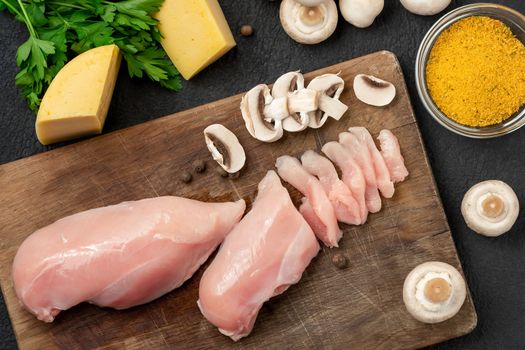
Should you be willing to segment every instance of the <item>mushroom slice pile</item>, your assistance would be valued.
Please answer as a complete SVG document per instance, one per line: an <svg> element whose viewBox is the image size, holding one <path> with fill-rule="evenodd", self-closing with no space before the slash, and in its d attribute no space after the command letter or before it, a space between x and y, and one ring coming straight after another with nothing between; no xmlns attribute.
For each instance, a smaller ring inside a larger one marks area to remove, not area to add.
<svg viewBox="0 0 525 350"><path fill-rule="evenodd" d="M272 88L272 95L274 99L287 97L304 89L304 77L300 72L296 71L297 72L290 72L286 73L277 79ZM291 113L288 117L283 120L283 129L290 132L298 132L307 128L309 120L307 112L301 112ZM308 101L300 100L295 99L295 104L300 103L311 104L312 100ZM293 109L296 109L302 106L289 106ZM315 96L315 103L317 103L317 96ZM314 106L315 108L310 110L318 109Z"/></svg>
<svg viewBox="0 0 525 350"><path fill-rule="evenodd" d="M307 90L316 90L319 94L319 109L308 113L309 119L309 127L314 128L321 128L329 117L339 120L349 108L339 100L344 88L344 80L336 74L324 74L313 79L308 85Z"/></svg>
<svg viewBox="0 0 525 350"><path fill-rule="evenodd" d="M371 75L359 74L354 79L353 87L356 97L363 102L370 105L380 107L386 106L392 102L396 94L396 87L391 83L373 76Z"/></svg>
<svg viewBox="0 0 525 350"><path fill-rule="evenodd" d="M463 278L459 272L452 266L448 264L434 261L421 264L412 270L405 279L403 290L403 299L408 312L416 319L425 323L437 323L442 322L451 318L457 314L461 308L466 298L466 286Z"/></svg>
<svg viewBox="0 0 525 350"><path fill-rule="evenodd" d="M337 7L334 0L311 1L299 0L283 0L280 7L280 19L284 30L291 38L300 43L307 44L316 44L325 40L332 35L336 28L338 20L338 16Z"/></svg>
<svg viewBox="0 0 525 350"><path fill-rule="evenodd" d="M251 89L241 100L241 111L247 129L251 136L263 142L273 142L279 140L283 135L282 119L275 117L274 119L266 115L267 112L271 112L268 106L272 103L273 99L270 93L268 86L264 84L260 84ZM275 103L271 110L277 110ZM286 114L284 117L290 115L280 111L281 115ZM285 107L281 105L281 110L285 110Z"/></svg>
<svg viewBox="0 0 525 350"><path fill-rule="evenodd" d="M499 236L509 231L516 221L519 213L519 201L515 193L510 186L501 181L494 180L490 180L476 184L466 193L462 202L461 210L464 218L467 224L471 229L480 234L491 237Z"/></svg>
<svg viewBox="0 0 525 350"><path fill-rule="evenodd" d="M228 173L235 173L242 169L246 160L245 152L243 148L235 134L221 124L212 124L205 128L204 132L205 140L207 147L211 153L214 160Z"/></svg>
<svg viewBox="0 0 525 350"><path fill-rule="evenodd" d="M384 7L384 0L339 0L339 6L341 13L345 20L356 27L360 28L364 28L369 27L373 23L375 19L382 11Z"/></svg>

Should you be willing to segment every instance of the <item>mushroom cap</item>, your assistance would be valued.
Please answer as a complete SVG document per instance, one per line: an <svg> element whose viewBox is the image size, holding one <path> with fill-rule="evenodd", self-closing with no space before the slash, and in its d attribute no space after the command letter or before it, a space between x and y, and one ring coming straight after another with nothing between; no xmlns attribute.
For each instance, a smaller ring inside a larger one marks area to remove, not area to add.
<svg viewBox="0 0 525 350"><path fill-rule="evenodd" d="M270 105L273 100L267 85L263 84L259 84L246 93L243 97L240 105L242 116L245 122L246 127L251 136L263 142L273 142L279 140L283 135L282 121L278 119L269 121L265 114L265 107Z"/></svg>
<svg viewBox="0 0 525 350"><path fill-rule="evenodd" d="M442 11L451 4L451 0L400 0L401 4L409 11L415 14L420 15L427 16L434 15Z"/></svg>
<svg viewBox="0 0 525 350"><path fill-rule="evenodd" d="M358 74L354 79L353 87L356 97L363 102L370 105L380 107L385 106L391 103L395 97L396 93L396 89L394 85L389 82L370 75Z"/></svg>
<svg viewBox="0 0 525 350"><path fill-rule="evenodd" d="M223 169L229 173L235 173L243 168L246 160L245 152L236 135L224 126L220 124L212 124L204 129L205 142L214 159Z"/></svg>
<svg viewBox="0 0 525 350"><path fill-rule="evenodd" d="M499 236L509 231L517 220L519 213L519 201L515 193L510 186L503 182L496 180L488 180L475 185L467 191L462 201L461 210L468 227L479 234L491 237Z"/></svg>
<svg viewBox="0 0 525 350"><path fill-rule="evenodd" d="M425 323L439 323L454 317L460 310L465 300L467 291L465 283L463 278L457 269L447 263L432 261L418 265L406 277L403 288L403 298L407 311L416 319Z"/></svg>
<svg viewBox="0 0 525 350"><path fill-rule="evenodd" d="M303 44L316 44L322 42L332 35L336 28L338 20L338 16L337 7L334 0L324 0L315 6L305 6L294 0L283 0L280 7L280 18L284 31L294 40Z"/></svg>
<svg viewBox="0 0 525 350"><path fill-rule="evenodd" d="M287 97L289 93L299 90L304 88L304 76L298 71L294 71L283 74L274 82L271 93L274 98Z"/></svg>
<svg viewBox="0 0 525 350"><path fill-rule="evenodd" d="M339 0L339 8L345 20L356 27L361 28L369 27L373 23L375 19L382 11L384 7L384 0Z"/></svg>
<svg viewBox="0 0 525 350"><path fill-rule="evenodd" d="M339 99L344 89L344 80L337 74L333 74L329 73L316 77L308 84L307 89L318 91L320 95L319 100L319 111L308 112L309 118L309 127L314 128L318 128L322 127L329 117L339 120L346 111L347 110L347 106L340 102Z"/></svg>

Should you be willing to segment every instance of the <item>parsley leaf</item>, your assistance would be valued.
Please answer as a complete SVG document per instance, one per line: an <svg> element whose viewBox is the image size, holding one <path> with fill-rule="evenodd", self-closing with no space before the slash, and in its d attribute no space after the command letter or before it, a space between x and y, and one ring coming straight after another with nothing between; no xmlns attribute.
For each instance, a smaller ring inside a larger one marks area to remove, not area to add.
<svg viewBox="0 0 525 350"><path fill-rule="evenodd" d="M16 61L20 69L14 80L27 100L30 108L36 111L39 106L41 97L57 73L74 55L102 45L115 44L121 49L130 76L141 78L146 76L169 90L177 91L182 89L180 75L160 45L160 33L156 26L157 22L151 15L158 12L164 0L126 0L122 1L102 0L0 0L0 11L8 11L27 26L29 37L17 50Z"/></svg>

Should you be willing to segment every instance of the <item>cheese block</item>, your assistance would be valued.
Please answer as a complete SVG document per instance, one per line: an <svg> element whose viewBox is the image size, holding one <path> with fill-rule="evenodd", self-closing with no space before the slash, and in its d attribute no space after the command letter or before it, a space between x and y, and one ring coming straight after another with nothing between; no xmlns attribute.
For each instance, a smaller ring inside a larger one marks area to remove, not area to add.
<svg viewBox="0 0 525 350"><path fill-rule="evenodd" d="M161 43L168 55L183 77L188 80L219 58L236 45L234 38L217 0L165 0L156 17L159 21L158 27L163 37Z"/></svg>
<svg viewBox="0 0 525 350"><path fill-rule="evenodd" d="M39 140L44 145L88 135L101 133L106 117L113 92L121 59L120 50L116 45L108 45L89 50L79 55L65 65L55 77L47 90L41 102L36 121L36 133Z"/></svg>

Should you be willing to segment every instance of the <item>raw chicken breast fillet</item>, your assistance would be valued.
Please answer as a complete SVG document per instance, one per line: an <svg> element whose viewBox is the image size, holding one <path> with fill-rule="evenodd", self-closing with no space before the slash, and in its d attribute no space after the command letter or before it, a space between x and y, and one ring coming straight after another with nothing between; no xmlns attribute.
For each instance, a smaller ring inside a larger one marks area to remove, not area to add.
<svg viewBox="0 0 525 350"><path fill-rule="evenodd" d="M393 182L390 178L390 174L388 168L384 159L377 147L369 131L363 127L352 127L347 130L357 137L362 144L367 147L370 153L375 172L378 189L385 198L392 198L395 191Z"/></svg>
<svg viewBox="0 0 525 350"><path fill-rule="evenodd" d="M381 211L382 203L381 198L378 190L378 186L375 171L370 152L366 146L362 144L354 134L348 132L344 132L339 135L339 143L345 147L350 155L360 167L364 175L366 184L365 193L365 198L367 206L369 212L374 213Z"/></svg>
<svg viewBox="0 0 525 350"><path fill-rule="evenodd" d="M282 156L276 159L276 165L277 171L280 177L294 187L306 197L307 201L303 201L300 211L306 220L311 226L318 238L329 247L338 247L338 242L342 236L342 232L339 228L336 215L333 206L318 179L309 173L301 164L298 159L290 156ZM312 212L317 215L311 216Z"/></svg>
<svg viewBox="0 0 525 350"><path fill-rule="evenodd" d="M314 234L308 224L294 206L287 191L280 182L279 178L274 171L270 171L259 185L259 192L251 210L225 239L211 265L206 269L200 283L198 305L203 315L224 334L236 340L246 336L251 332L258 313L264 302L276 295L283 293L289 286L298 282L303 272L320 249Z"/></svg>
<svg viewBox="0 0 525 350"><path fill-rule="evenodd" d="M18 298L27 309L42 321L51 322L58 313L85 301L101 306L122 309L149 302L178 287L191 276L215 249L241 218L246 207L243 200L233 203L206 203L178 197L166 196L124 203L90 210L69 216L35 232L22 243L15 257L12 270L15 290Z"/></svg>
<svg viewBox="0 0 525 350"><path fill-rule="evenodd" d="M362 223L361 218L359 204L353 196L350 190L345 183L340 180L336 170L331 161L315 152L316 151L308 150L301 157L301 162L304 168L312 175L317 176L334 208L338 221L353 225L358 225Z"/></svg>
<svg viewBox="0 0 525 350"><path fill-rule="evenodd" d="M381 153L385 161L389 171L391 180L395 183L404 181L409 174L409 173L405 165L403 156L401 154L399 143L397 137L389 130L382 130L378 137L379 142L380 140Z"/></svg>
<svg viewBox="0 0 525 350"><path fill-rule="evenodd" d="M322 148L322 152L336 165L342 170L342 180L352 192L353 196L357 201L359 205L362 223L366 222L368 215L368 209L366 203L365 196L366 182L362 170L350 154L347 149L337 142L333 141L325 144Z"/></svg>

